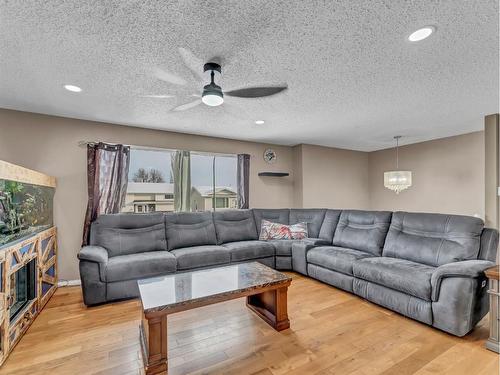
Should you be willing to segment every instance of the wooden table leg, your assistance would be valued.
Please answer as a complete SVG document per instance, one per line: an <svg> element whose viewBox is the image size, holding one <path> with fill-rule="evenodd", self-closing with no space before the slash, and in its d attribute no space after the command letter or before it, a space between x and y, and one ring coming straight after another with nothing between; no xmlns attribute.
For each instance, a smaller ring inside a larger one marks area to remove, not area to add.
<svg viewBox="0 0 500 375"><path fill-rule="evenodd" d="M287 313L287 292L288 286L277 289L268 291L247 297L247 306L271 326L278 331L281 331L289 328L290 324Z"/></svg>
<svg viewBox="0 0 500 375"><path fill-rule="evenodd" d="M167 352L167 315L152 318L148 318L143 314L140 332L141 334L141 344L145 371L146 375L150 375L167 374L168 367Z"/></svg>

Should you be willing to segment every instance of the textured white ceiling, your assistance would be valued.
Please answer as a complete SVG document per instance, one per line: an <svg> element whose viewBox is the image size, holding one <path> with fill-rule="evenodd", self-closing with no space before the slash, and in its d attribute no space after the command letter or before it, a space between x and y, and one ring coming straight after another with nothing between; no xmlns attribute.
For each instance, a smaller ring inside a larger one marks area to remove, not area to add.
<svg viewBox="0 0 500 375"><path fill-rule="evenodd" d="M369 151L393 146L392 135L404 135L403 144L481 130L484 115L499 111L498 0L453 0L375 1L371 0L303 1L238 0L228 1L128 1L74 0L4 1L0 2L0 107L129 125L246 140L268 142L288 145L306 143ZM213 108L201 105L184 112L172 112L171 108L197 99L191 94L200 94L203 85L185 64L184 59L199 66L215 57L222 61L222 87L227 90L253 85L288 84L289 90L277 96L261 99L242 99L227 97L223 106ZM405 39L415 29L430 24L437 26L437 33L420 43L412 44ZM84 91L78 95L63 90L63 83L82 86ZM151 98L144 95L173 95L167 98ZM254 125L255 119L265 119L265 125Z"/></svg>

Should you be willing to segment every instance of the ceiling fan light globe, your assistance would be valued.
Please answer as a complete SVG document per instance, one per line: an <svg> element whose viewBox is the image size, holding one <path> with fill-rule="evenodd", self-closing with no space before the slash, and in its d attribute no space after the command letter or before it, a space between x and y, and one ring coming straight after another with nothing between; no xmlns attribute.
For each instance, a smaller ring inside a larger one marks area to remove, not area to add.
<svg viewBox="0 0 500 375"><path fill-rule="evenodd" d="M214 84L210 84L205 86L203 91L202 98L202 102L207 105L210 106L218 106L222 104L224 100L222 90L220 86Z"/></svg>
<svg viewBox="0 0 500 375"><path fill-rule="evenodd" d="M206 95L205 94L202 98L202 102L207 105L210 106L218 106L222 104L223 104L223 99L221 96L210 94Z"/></svg>

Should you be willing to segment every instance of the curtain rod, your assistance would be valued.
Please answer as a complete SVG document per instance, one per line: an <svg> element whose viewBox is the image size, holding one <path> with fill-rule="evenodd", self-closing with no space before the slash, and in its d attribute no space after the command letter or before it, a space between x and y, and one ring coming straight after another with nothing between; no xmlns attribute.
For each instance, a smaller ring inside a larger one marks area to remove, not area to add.
<svg viewBox="0 0 500 375"><path fill-rule="evenodd" d="M171 152L175 152L180 150L174 149L165 148L146 146L138 146L134 145L124 144L124 145L136 150L152 151ZM214 156L212 155L223 157L234 157L238 154L222 153L202 151L187 150L196 155L201 155ZM94 145L100 143L100 142L114 145L117 143L98 141L85 141L81 140L83 141L78 141L78 147L85 148L89 145Z"/></svg>

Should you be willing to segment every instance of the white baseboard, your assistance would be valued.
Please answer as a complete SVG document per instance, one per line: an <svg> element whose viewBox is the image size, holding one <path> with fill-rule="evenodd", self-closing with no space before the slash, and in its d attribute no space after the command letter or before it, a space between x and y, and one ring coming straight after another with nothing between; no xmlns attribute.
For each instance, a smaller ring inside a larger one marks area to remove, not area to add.
<svg viewBox="0 0 500 375"><path fill-rule="evenodd" d="M58 283L58 287L76 286L80 286L81 284L81 280L77 279L79 280L59 280Z"/></svg>

